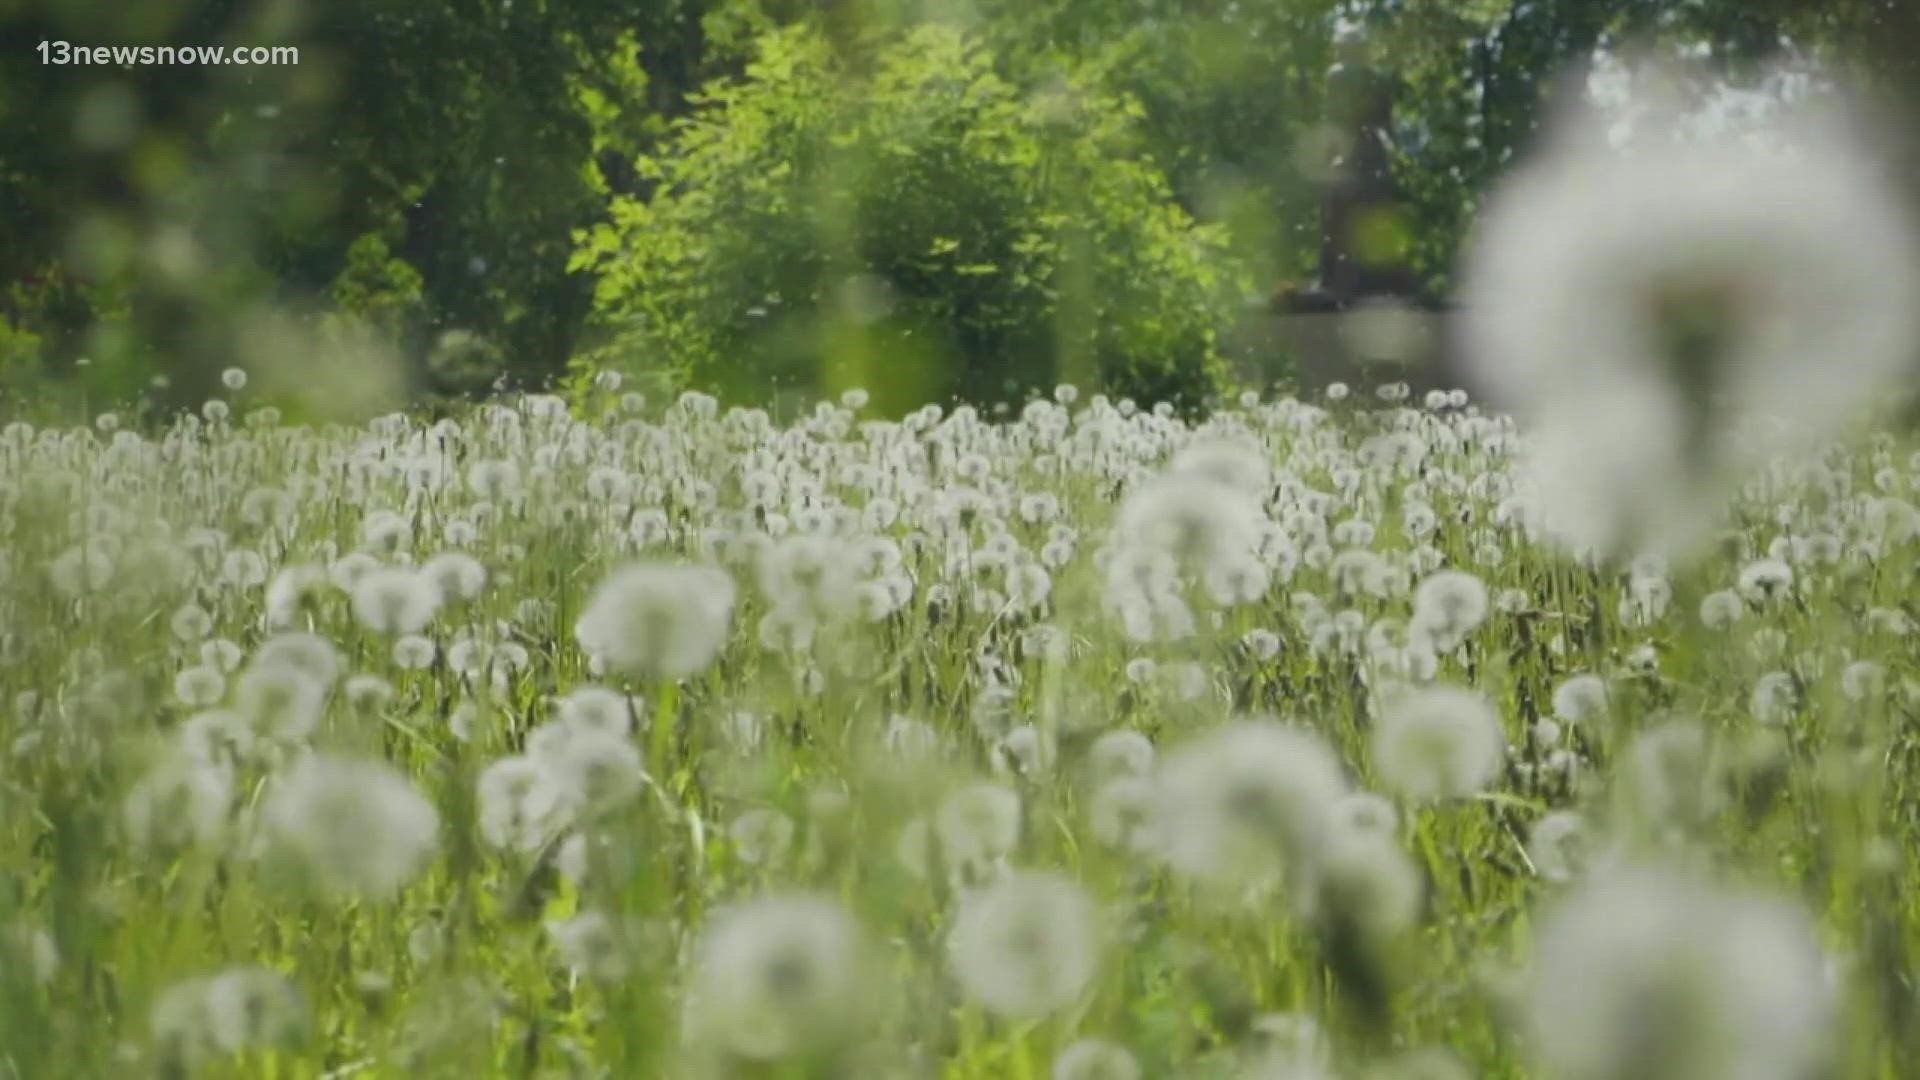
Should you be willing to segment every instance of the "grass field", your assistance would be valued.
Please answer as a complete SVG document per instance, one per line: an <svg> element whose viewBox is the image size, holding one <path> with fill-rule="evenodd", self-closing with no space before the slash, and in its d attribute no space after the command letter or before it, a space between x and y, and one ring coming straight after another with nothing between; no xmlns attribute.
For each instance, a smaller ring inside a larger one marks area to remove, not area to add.
<svg viewBox="0 0 1920 1080"><path fill-rule="evenodd" d="M698 397L648 404L604 381L592 400L507 399L434 424L395 415L361 427L295 428L237 394L161 431L3 429L0 455L0 1074L19 1076L1266 1078L1900 1077L1920 1058L1913 987L1918 680L1913 645L1919 458L1885 435L1772 463L1741 492L1706 558L1681 566L1570 555L1541 533L1512 425L1456 398L1241 401L1199 424L1066 391L1000 417L931 408L894 422L865 416L857 393L785 423Z"/></svg>

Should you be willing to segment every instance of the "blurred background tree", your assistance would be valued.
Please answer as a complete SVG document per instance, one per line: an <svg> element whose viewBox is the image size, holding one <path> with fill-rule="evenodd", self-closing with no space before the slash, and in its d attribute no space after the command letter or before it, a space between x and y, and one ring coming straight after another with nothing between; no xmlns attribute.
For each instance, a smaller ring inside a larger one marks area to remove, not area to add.
<svg viewBox="0 0 1920 1080"><path fill-rule="evenodd" d="M0 7L8 53L0 71L1 128L0 273L8 284L7 323L36 339L39 363L65 373L84 356L83 377L109 395L125 393L140 374L164 374L178 401L196 401L224 365L252 360L241 313L258 305L291 306L309 321L331 311L373 319L409 364L410 390L473 390L425 363L444 334L456 330L489 340L515 374L538 380L565 365L591 286L566 270L573 232L599 215L604 203L586 174L594 128L581 100L586 88L655 65L657 76L624 84L634 139L661 133L703 70L695 5L681 0L554 2L351 0L306 4L277 0L42 0ZM300 51L297 65L42 65L35 46L44 39L84 45L291 45Z"/></svg>
<svg viewBox="0 0 1920 1080"><path fill-rule="evenodd" d="M1896 100L1920 100L1920 5L1878 0L1074 0L0 0L0 389L16 408L54 402L196 404L223 367L291 365L296 388L348 360L339 342L381 343L367 368L388 374L394 401L550 381L575 360L649 371L663 384L768 369L800 383L887 382L894 394L998 394L1058 377L1192 397L1221 382L1216 331L1247 281L1267 287L1309 272L1317 239L1315 179L1329 151L1327 79L1338 35L1356 28L1400 85L1393 167L1415 210L1406 239L1427 282L1442 289L1479 192L1526 146L1559 70L1638 41L1744 67L1782 52L1848 72ZM300 63L281 66L43 65L41 40L87 45L297 46Z"/></svg>
<svg viewBox="0 0 1920 1080"><path fill-rule="evenodd" d="M669 358L701 383L763 394L767 385L823 389L864 386L883 407L908 408L926 400L1015 398L1066 377L1141 398L1198 403L1218 382L1217 336L1244 303L1250 284L1235 277L1222 231L1199 226L1174 202L1159 170L1137 153L1137 103L1073 81L1047 84L1030 94L997 73L986 46L955 28L924 24L873 51L857 76L830 40L805 26L764 37L744 79L716 82L698 95L699 111L638 170L656 191L613 199L610 221L586 233L577 265L597 275L596 310L608 363L639 354Z"/></svg>

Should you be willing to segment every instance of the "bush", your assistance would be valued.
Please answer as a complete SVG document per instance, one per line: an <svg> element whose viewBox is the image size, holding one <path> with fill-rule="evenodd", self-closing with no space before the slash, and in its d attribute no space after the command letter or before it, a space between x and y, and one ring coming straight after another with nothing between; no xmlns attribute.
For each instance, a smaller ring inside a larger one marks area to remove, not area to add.
<svg viewBox="0 0 1920 1080"><path fill-rule="evenodd" d="M865 73L853 76L820 36L801 28L767 36L743 80L716 82L661 152L637 163L655 193L650 199L615 198L608 220L580 235L574 265L597 273L594 361L632 367L637 357L678 367L693 383L765 395L768 383L812 391L863 384L883 407L897 408L954 395L976 400L1010 399L1063 378L1146 400L1197 400L1214 388L1222 368L1215 337L1234 314L1245 286L1218 231L1197 225L1175 204L1158 169L1137 155L1130 131L1139 113L1129 102L1065 82L1032 95L999 76L979 43L950 28L924 26L881 50Z"/></svg>

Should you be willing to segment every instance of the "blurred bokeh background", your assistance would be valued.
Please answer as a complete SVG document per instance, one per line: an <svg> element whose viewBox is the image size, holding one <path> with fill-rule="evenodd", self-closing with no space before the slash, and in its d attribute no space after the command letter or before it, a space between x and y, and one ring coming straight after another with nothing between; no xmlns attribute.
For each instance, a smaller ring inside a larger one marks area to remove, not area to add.
<svg viewBox="0 0 1920 1080"><path fill-rule="evenodd" d="M1611 86L1609 59L1633 45L1694 64L1702 107L1730 118L1783 92L1778 65L1808 73L1791 92L1820 92L1829 77L1863 86L1891 110L1920 98L1920 5L1894 0L835 0L0 0L0 412L192 408L230 365L255 373L254 393L305 416L340 415L482 394L497 386L576 385L611 367L639 388L698 386L748 400L866 386L884 410L946 398L1007 399L1063 379L1152 400L1198 401L1239 381L1286 380L1291 358L1234 332L1247 313L1315 276L1328 171L1353 151L1338 71L1376 71L1394 91L1388 154L1399 203L1366 225L1362 248L1403 267L1422 294L1442 296L1477 197L1526 145L1555 92ZM297 47L299 62L265 66L48 64L40 42Z"/></svg>

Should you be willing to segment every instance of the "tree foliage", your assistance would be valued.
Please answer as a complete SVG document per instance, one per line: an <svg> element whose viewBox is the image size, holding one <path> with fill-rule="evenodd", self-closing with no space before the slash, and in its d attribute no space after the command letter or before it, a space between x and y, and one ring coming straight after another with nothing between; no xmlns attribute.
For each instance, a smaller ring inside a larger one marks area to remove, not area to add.
<svg viewBox="0 0 1920 1080"><path fill-rule="evenodd" d="M829 378L868 378L880 355L938 357L941 389L991 390L1053 372L1189 370L1235 278L1271 283L1311 273L1319 203L1313 180L1341 20L1363 27L1375 58L1400 80L1395 169L1414 209L1407 229L1420 270L1441 287L1481 193L1527 144L1558 72L1605 49L1711 43L1713 60L1740 67L1783 51L1823 61L1908 104L1920 102L1920 5L1872 0L1368 0L970 0L515 0L16 0L0 7L0 299L0 387L48 370L105 397L123 397L163 375L176 403L195 403L222 365L254 361L244 329L263 308L315 322L327 311L365 321L396 344L415 391L470 392L503 377L538 383L584 352L603 359L647 317L653 348L621 357L622 366L711 367L716 350L745 347L762 370ZM44 65L34 46L62 39L78 44L294 45L301 63L280 67ZM693 270L710 224L741 278ZM603 221L621 240L577 254L577 235ZM1070 126L1045 122L1041 102L1076 101ZM772 74L764 58L784 48L799 69ZM954 80L984 87L984 114ZM885 300L886 319L844 318ZM756 170L751 180L720 172L725 160ZM1907 139L1906 163L1920 166L1920 140ZM672 222L653 238L640 219ZM779 87L812 100L774 102ZM935 237L960 246L931 256Z"/></svg>
<svg viewBox="0 0 1920 1080"><path fill-rule="evenodd" d="M952 27L923 26L873 56L871 72L853 76L824 35L802 28L768 36L743 79L716 81L698 95L699 110L638 170L657 194L614 198L609 221L583 233L576 266L596 274L604 356L674 357L704 383L736 378L750 385L858 382L905 403L953 394L990 399L1049 385L1064 373L1141 396L1197 399L1209 389L1218 366L1214 341L1238 297L1220 231L1198 226L1177 206L1156 166L1137 154L1137 104L1086 85L1063 83L1034 96L1000 75L980 42Z"/></svg>

